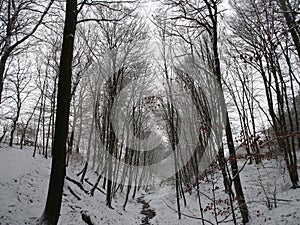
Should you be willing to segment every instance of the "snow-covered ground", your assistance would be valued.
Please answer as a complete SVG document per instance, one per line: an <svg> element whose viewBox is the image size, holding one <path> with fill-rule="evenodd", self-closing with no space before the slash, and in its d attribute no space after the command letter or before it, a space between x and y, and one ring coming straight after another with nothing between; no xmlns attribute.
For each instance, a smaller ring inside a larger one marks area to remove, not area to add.
<svg viewBox="0 0 300 225"><path fill-rule="evenodd" d="M122 208L124 201L124 193L118 193L113 202L114 209L109 209L105 204L105 195L96 189L94 197L85 193L70 181L66 181L61 214L59 224L70 225L86 224L82 221L81 215L83 211L89 215L94 224L128 225L139 224L157 224L161 225L168 224L174 225L179 224L189 225L202 224L200 220L195 218L200 217L199 205L195 189L190 193L186 192L186 208L181 197L181 209L183 213L181 220L177 219L175 189L167 185L153 188L147 192L143 191L139 192L135 199L130 199L124 212ZM51 160L38 155L33 159L32 154L32 149L27 147L23 150L1 146L0 151L0 225L35 224L36 219L41 215L46 200ZM246 165L241 174L242 182L246 199L250 213L250 225L261 224L280 225L284 224L295 225L300 224L300 189L290 189L289 179L283 161L269 160L263 160L262 165ZM229 199L223 188L220 171L216 171L201 181L200 186L202 207L204 211L204 218L214 224L218 221L225 220L220 224L233 224L229 208ZM147 223L143 220L144 216L141 212L144 206L141 202L141 198L155 212L155 216ZM83 165L68 167L67 175L71 178L78 180L76 174ZM87 176L93 184L96 176L90 171ZM238 224L242 224L238 209L236 211ZM77 199L70 191L69 186L82 200ZM85 182L84 188L88 190L92 187ZM274 199L277 199L277 208L274 204ZM242 165L245 161L241 160L238 164Z"/></svg>
<svg viewBox="0 0 300 225"><path fill-rule="evenodd" d="M32 158L32 148L21 150L16 148L0 147L0 225L10 225L35 224L36 219L41 215L45 204L49 178L51 161L37 154L36 158ZM120 201L114 203L115 209L110 209L106 207L104 194L100 192L96 191L94 197L92 197L82 191L75 185L70 182L66 181L61 213L59 224L66 225L77 225L86 224L81 218L81 212L83 211L90 216L94 224L112 224L110 225L139 224L143 216L139 213L142 206L135 201L130 201L128 208L125 213L122 209L123 197L116 196L116 201L120 199ZM68 185L82 199L78 201L68 189ZM72 178L76 179L76 175L69 169L67 175ZM87 189L90 186L86 185Z"/></svg>

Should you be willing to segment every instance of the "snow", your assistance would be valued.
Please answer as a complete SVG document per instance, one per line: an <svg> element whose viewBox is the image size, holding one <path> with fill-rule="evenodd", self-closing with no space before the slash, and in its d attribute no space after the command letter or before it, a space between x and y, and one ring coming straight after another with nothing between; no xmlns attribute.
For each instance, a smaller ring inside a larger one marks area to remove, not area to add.
<svg viewBox="0 0 300 225"><path fill-rule="evenodd" d="M32 158L32 151L16 149L18 148L0 147L0 168L1 166L0 175L0 224L29 224L36 219L36 217L40 214L45 202L50 171L50 165L51 161L44 158Z"/></svg>
<svg viewBox="0 0 300 225"><path fill-rule="evenodd" d="M143 205L137 200L141 196L144 201L149 203L149 207L155 212L155 216L150 220L150 224L169 224L176 225L182 224L187 225L202 224L200 220L183 216L179 221L176 211L176 197L174 187L167 184L138 192L135 199L130 198L125 212L122 207L125 198L124 193L117 193L113 201L113 209L109 209L105 204L105 195L96 189L94 197L85 193L70 181L66 181L59 224L76 225L85 225L80 214L84 212L89 215L94 224L128 225L141 224L144 216L141 212ZM5 146L1 146L0 151L0 224L33 224L42 213L45 204L50 170L51 158L47 159L37 154L36 158L32 157L33 148L21 150L16 147L12 148ZM281 224L294 225L300 224L300 189L290 189L289 179L283 161L271 159L265 160L259 165L246 165L241 174L241 178L245 196L249 208L251 225L261 224L270 225ZM216 224L213 204L214 200L218 202L216 210L218 221L223 220L228 215L228 195L223 191L222 179L220 171L215 171L200 182L201 200L204 211L204 218L212 223ZM200 213L196 190L185 194L187 204L186 208L181 197L181 209L184 214L194 217L200 217ZM78 181L76 174L83 167L80 160L68 167L67 176ZM90 170L87 175L92 184L97 176ZM233 224L231 215L229 217L222 224ZM82 199L79 200L69 191L68 186ZM236 211L238 224L242 224L238 209ZM84 188L89 191L91 186L84 182ZM274 206L274 198L277 198L277 207ZM241 167L245 161L241 159L239 163ZM267 197L271 204L267 207Z"/></svg>
<svg viewBox="0 0 300 225"><path fill-rule="evenodd" d="M50 172L51 159L46 159L42 156L37 154L36 158L32 157L33 148L28 148L24 150L19 150L18 148L0 147L0 164L1 168L0 173L0 224L35 224L35 222L42 213L45 204L48 187L48 183ZM85 224L81 218L81 211L87 211L87 214L91 216L92 221L96 224L110 224L114 225L133 224L138 224L142 217L138 214L142 206L134 201L130 201L130 207L124 212L122 208L123 199L121 195L118 203L119 196L117 195L114 201L115 209L110 209L105 206L105 196L96 190L94 198L83 192L73 184L65 180L65 189L62 202L62 209L59 224L78 225ZM70 186L81 198L80 202L68 191L67 186ZM68 177L77 178L70 167L68 171Z"/></svg>

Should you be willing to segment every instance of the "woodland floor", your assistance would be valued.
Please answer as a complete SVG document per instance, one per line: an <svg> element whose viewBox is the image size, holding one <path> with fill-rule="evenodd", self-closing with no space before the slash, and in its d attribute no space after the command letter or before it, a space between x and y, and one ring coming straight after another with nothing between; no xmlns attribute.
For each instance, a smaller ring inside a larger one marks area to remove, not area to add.
<svg viewBox="0 0 300 225"><path fill-rule="evenodd" d="M82 219L82 213L89 215L91 220L94 224L129 225L137 224L142 225L150 224L161 225L168 224L172 225L181 224L187 225L202 224L201 220L189 217L200 217L199 208L196 191L192 189L191 193L186 193L186 207L182 198L181 201L182 219L178 220L176 209L175 189L170 185L154 187L147 191L138 192L135 199L130 198L125 211L122 207L125 197L125 193L117 193L112 204L114 209L110 209L105 206L105 197L101 184L93 197L83 191L71 181L66 180L61 213L59 224L68 225L82 225L86 224ZM0 225L8 225L35 224L36 219L41 215L46 199L51 161L39 155L32 157L32 147L21 150L16 147L12 148L2 145L0 149ZM266 159L259 165L246 165L241 174L242 182L250 214L250 220L249 224L254 225L260 224L269 225L300 225L300 189L290 189L290 184L283 160L279 158L278 160L272 159ZM200 181L200 190L202 206L204 210L204 218L216 225L216 218L224 224L233 224L228 204L228 196L223 190L221 172L217 171ZM76 174L84 166L73 161L74 166L68 167L67 176L75 180L79 180ZM92 183L96 180L96 175L90 170L87 174L88 181ZM83 186L86 191L90 190L91 186L86 181ZM241 220L238 210L235 210L239 225ZM245 161L241 159L239 163L241 167ZM278 202L275 208L275 198Z"/></svg>

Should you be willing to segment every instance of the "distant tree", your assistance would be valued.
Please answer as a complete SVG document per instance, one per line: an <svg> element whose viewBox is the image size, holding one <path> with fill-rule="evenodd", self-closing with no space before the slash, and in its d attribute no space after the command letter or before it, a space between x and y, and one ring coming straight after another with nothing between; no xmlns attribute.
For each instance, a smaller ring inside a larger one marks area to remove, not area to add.
<svg viewBox="0 0 300 225"><path fill-rule="evenodd" d="M30 125L30 123L38 106L39 100L41 99L38 99L33 107L32 111L30 113L26 113L30 115L28 117L26 121L27 122L21 122L20 127L21 125L21 134L20 145L20 149L23 149L23 146L26 145L32 145L33 143L33 129Z"/></svg>
<svg viewBox="0 0 300 225"><path fill-rule="evenodd" d="M3 84L4 86L5 74L6 66L9 58L12 54L16 54L21 52L25 47L18 49L22 44L24 45L28 39L34 35L42 23L50 8L54 0L49 0L47 5L45 6L38 1L16 0L8 0L4 1L1 1L0 8L0 72L0 104L2 100Z"/></svg>
<svg viewBox="0 0 300 225"><path fill-rule="evenodd" d="M88 69L91 65L92 62L91 57L91 52L88 45L84 42L90 37L82 37L83 35L79 26L77 29L78 31L77 40L75 40L75 45L77 46L74 50L73 69L73 73L74 73L72 81L72 89L71 93L72 97L72 101L71 103L73 107L71 111L73 120L71 126L71 130L68 141L67 162L68 166L69 156L73 153L73 149L75 137L76 126L78 118L79 105L83 103L80 103L80 101L83 101L83 96L77 94L78 85L82 92L82 87L80 87L80 83L82 79L82 77L87 76ZM84 82L82 85L86 85ZM79 99L79 103L78 100L76 100Z"/></svg>
<svg viewBox="0 0 300 225"><path fill-rule="evenodd" d="M228 110L226 105L222 82L223 76L221 69L219 42L219 32L220 4L223 2L219 0L206 0L202 1L198 0L188 1L180 1L168 0L163 2L170 8L172 12L168 19L173 22L171 27L172 33L170 34L175 35L185 41L190 47L190 55L196 55L202 59L204 55L207 68L211 71L214 76L216 84L219 85L221 91L218 96L222 106L221 112L225 119L225 132L229 153L232 160L230 161L231 165L232 176L234 177L233 182L235 189L238 203L243 223L247 223L249 220L248 208L245 199L241 181L240 179L232 131ZM221 145L218 151L221 158L224 158L224 150ZM203 37L209 41L206 45L202 41ZM200 48L197 47L196 41L200 41ZM203 52L207 52L206 56Z"/></svg>
<svg viewBox="0 0 300 225"><path fill-rule="evenodd" d="M240 62L252 67L255 72L259 74L264 88L268 109L268 113L271 119L270 124L273 130L273 136L276 140L277 148L283 153L293 188L299 187L298 183L299 179L297 169L296 143L294 131L299 132L299 120L292 120L292 110L297 114L295 89L299 84L299 79L295 72L299 70L297 56L294 52L293 46L294 42L290 40L288 33L284 32L285 28L283 15L278 12L279 8L277 2L264 0L257 1L251 0L239 1L241 0L234 0L231 5L237 14L231 20L230 25L232 29L234 41L232 44L236 53L236 58L239 58ZM288 100L292 95L292 101Z"/></svg>
<svg viewBox="0 0 300 225"><path fill-rule="evenodd" d="M103 160L103 168L106 179L104 179L104 186L106 186L106 203L108 207L112 207L112 199L116 189L117 169L118 165L114 163L114 160L122 156L123 146L127 144L118 139L111 120L113 113L114 105L121 90L136 79L142 77L148 65L145 59L147 53L146 46L148 39L145 23L137 13L134 6L128 7L124 4L112 4L110 8L98 8L96 12L113 22L101 21L93 28L98 31L95 37L96 44L92 51L93 58L98 68L98 76L93 75L92 79L96 79L96 81L91 80L96 87L90 88L91 98L97 102L90 107L95 109L96 117L93 116L96 122L97 129L100 134L100 138L104 147L98 150L106 152L102 154ZM89 162L87 160L82 172L86 171ZM104 85L98 82L103 79ZM90 133L88 140L92 137L92 133ZM81 181L82 180L85 173L82 173ZM128 172L131 172L126 170L123 175ZM123 107L122 110L129 110ZM123 134L122 131L117 131ZM91 157L88 154L88 159ZM131 154L124 154L127 156Z"/></svg>
<svg viewBox="0 0 300 225"><path fill-rule="evenodd" d="M10 112L7 113L12 115L6 117L11 120L10 138L9 145L13 147L13 143L18 123L22 113L21 111L25 102L28 98L32 90L30 87L31 77L30 65L22 64L20 60L21 59L16 59L12 64L15 66L8 72L7 81L7 89L5 95L3 99L10 108Z"/></svg>

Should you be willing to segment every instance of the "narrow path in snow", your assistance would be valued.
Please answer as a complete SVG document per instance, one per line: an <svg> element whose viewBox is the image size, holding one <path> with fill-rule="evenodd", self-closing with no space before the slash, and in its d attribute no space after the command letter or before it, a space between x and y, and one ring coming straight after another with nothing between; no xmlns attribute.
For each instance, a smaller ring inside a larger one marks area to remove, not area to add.
<svg viewBox="0 0 300 225"><path fill-rule="evenodd" d="M150 225L149 221L154 217L155 217L156 213L150 206L149 202L146 202L144 199L144 195L140 196L142 197L137 198L137 202L143 205L143 207L141 213L141 214L145 216L142 219L142 223L139 225Z"/></svg>

